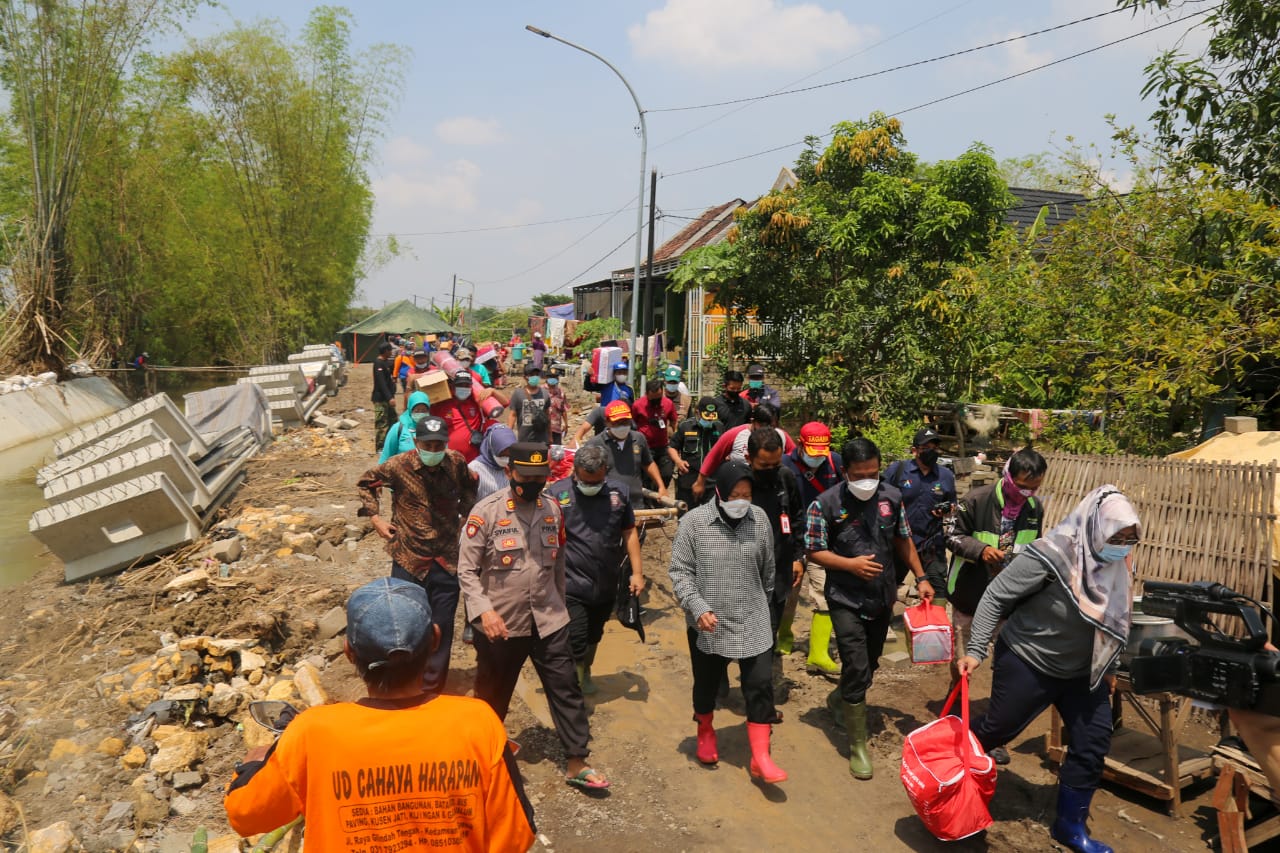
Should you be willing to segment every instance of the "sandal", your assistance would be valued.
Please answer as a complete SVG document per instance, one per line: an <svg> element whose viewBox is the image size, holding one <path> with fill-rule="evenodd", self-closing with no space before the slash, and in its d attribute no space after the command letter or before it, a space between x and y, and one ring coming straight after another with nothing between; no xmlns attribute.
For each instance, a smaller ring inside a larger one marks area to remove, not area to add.
<svg viewBox="0 0 1280 853"><path fill-rule="evenodd" d="M566 783L572 786L578 787L585 790L602 790L610 787L609 781L591 767L586 767L573 777L566 777ZM593 776L598 777L596 781L593 781L588 777Z"/></svg>

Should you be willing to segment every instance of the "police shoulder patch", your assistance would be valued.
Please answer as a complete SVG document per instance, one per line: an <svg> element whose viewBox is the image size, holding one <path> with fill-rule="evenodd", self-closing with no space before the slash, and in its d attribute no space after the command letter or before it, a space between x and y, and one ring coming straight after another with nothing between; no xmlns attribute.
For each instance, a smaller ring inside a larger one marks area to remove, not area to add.
<svg viewBox="0 0 1280 853"><path fill-rule="evenodd" d="M465 533L468 538L474 538L479 532L480 528L478 525L469 522L465 528Z"/></svg>
<svg viewBox="0 0 1280 853"><path fill-rule="evenodd" d="M879 501L878 507L879 513L881 517L892 517L892 508L890 502L886 500Z"/></svg>
<svg viewBox="0 0 1280 853"><path fill-rule="evenodd" d="M477 515L472 514L467 517L467 525L475 525L479 527L483 527L485 523L485 519Z"/></svg>

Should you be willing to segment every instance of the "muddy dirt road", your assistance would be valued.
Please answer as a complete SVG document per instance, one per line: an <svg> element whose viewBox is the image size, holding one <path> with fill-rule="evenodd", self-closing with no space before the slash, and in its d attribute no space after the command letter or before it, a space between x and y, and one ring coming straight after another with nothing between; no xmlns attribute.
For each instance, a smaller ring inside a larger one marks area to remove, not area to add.
<svg viewBox="0 0 1280 853"><path fill-rule="evenodd" d="M330 621L350 589L389 570L380 541L356 515L355 479L373 462L368 367L362 366L323 411L359 421L352 431L299 430L281 437L253 463L249 480L212 535L243 535L244 552L221 579L200 549L101 581L66 587L57 564L0 599L0 836L13 846L48 825L64 820L87 850L187 850L196 825L208 827L216 850L237 850L221 810L221 792L254 732L241 730L244 699L272 689L296 697L304 674L314 671L331 701L362 695ZM1012 748L1013 763L1002 771L993 807L996 822L986 834L955 844L938 843L921 827L897 778L902 736L937 715L947 683L946 667L883 668L871 692L876 778L862 783L849 776L842 738L823 703L831 683L803 671L809 609L801 605L796 652L784 664L793 688L774 736L774 757L791 776L782 786L760 786L748 778L744 707L736 682L717 718L721 763L711 770L694 761L689 669L683 619L671 596L666 567L674 526L650 532L645 548L648 642L611 622L594 668L600 691L592 702L593 760L614 782L606 797L592 798L563 784L562 757L531 668L506 726L522 747L518 758L537 812L539 847L558 851L619 850L1053 850L1046 828L1053 817L1054 777L1043 757L1047 719L1036 722ZM1174 821L1156 801L1108 785L1094 801L1093 834L1119 850L1207 850L1212 825L1207 784L1188 790L1187 817ZM127 719L154 697L166 696L180 677L156 659L197 660L187 682L203 699L179 705L171 730L142 732ZM457 642L449 691L467 692L474 676L474 651ZM175 590L165 586L197 567L212 568L210 581ZM189 734L197 750L174 760L176 745ZM976 696L987 695L989 674L984 667L974 687ZM224 700L221 715L208 711L215 695ZM1191 737L1208 743L1208 731L1197 727Z"/></svg>

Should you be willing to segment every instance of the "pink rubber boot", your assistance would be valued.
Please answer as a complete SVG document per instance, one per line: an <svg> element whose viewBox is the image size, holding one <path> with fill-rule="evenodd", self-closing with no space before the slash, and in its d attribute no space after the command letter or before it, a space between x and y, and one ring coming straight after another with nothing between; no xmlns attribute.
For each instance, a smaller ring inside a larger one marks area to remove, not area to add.
<svg viewBox="0 0 1280 853"><path fill-rule="evenodd" d="M697 723L697 738L696 757L702 764L713 765L718 762L717 738L713 726L713 712L704 714L695 714L694 719Z"/></svg>
<svg viewBox="0 0 1280 853"><path fill-rule="evenodd" d="M774 784L786 781L788 777L785 771L778 767L773 761L770 754L771 724L749 723L747 725L748 737L752 755L749 771L752 776L768 784Z"/></svg>

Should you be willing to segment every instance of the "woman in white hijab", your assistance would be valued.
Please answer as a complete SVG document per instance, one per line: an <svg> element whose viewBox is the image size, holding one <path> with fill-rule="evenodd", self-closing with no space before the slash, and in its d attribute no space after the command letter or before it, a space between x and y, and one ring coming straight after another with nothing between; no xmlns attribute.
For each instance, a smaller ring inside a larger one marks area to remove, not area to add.
<svg viewBox="0 0 1280 853"><path fill-rule="evenodd" d="M1113 667L1128 637L1131 611L1131 575L1129 553L1141 538L1141 526L1133 506L1115 486L1106 485L1092 491L1059 525L1020 554L990 583L977 608L965 656L958 662L961 673L969 674L981 664L1000 619L1006 619L995 646L991 698L987 713L973 721L973 730L985 751L1007 744L1051 705L1061 713L1071 744L1060 770L1056 819L1051 834L1055 840L1078 853L1113 853L1111 848L1089 837L1086 825L1090 803L1101 777L1113 730L1109 697L1114 685Z"/></svg>

